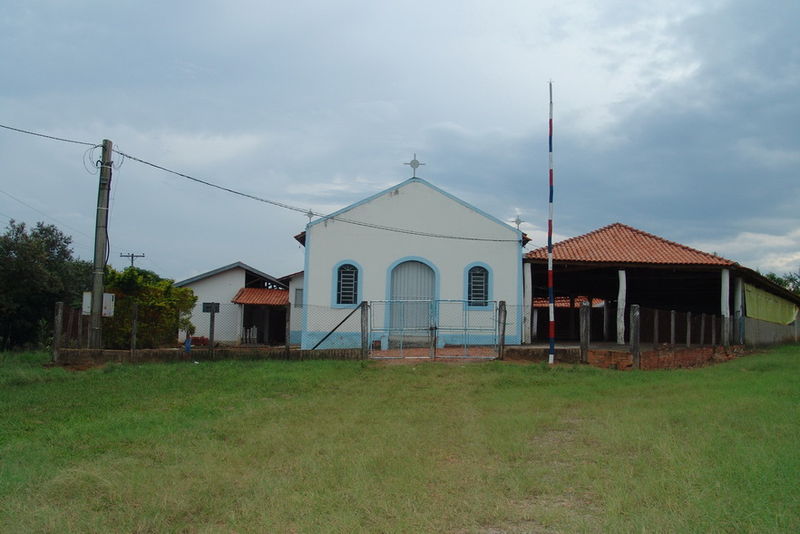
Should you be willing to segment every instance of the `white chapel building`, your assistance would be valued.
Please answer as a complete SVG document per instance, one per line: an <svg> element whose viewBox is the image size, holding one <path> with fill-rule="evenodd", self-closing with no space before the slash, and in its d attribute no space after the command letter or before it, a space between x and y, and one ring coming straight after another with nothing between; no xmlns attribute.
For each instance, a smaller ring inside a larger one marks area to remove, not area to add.
<svg viewBox="0 0 800 534"><path fill-rule="evenodd" d="M310 350L330 331L331 316L344 317L363 301L370 301L373 343L386 342L381 332L392 332L401 329L412 336L416 328L421 334L433 324L439 324L437 344L462 343L458 328L448 329L447 324L456 323L468 314L472 335L480 337L484 331L488 342L496 325L496 304L504 300L508 310L506 343L519 344L521 340L523 299L523 245L528 239L521 231L442 190L424 179L415 177L324 217L311 221L297 239L305 245L304 273L297 281L302 282L302 314L301 347ZM360 346L360 328L356 325L338 329L328 340L332 346Z"/></svg>

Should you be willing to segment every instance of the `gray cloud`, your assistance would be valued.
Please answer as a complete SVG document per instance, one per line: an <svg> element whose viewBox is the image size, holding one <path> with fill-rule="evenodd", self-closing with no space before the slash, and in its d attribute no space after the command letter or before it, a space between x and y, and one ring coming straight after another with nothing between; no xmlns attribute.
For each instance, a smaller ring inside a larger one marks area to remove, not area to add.
<svg viewBox="0 0 800 534"><path fill-rule="evenodd" d="M596 3L577 1L544 3L510 2L500 6L458 2L385 4L361 1L272 3L203 1L184 6L115 5L98 24L99 3L0 5L0 45L11 52L0 57L0 68L9 75L0 96L0 122L96 142L109 137L131 154L250 193L322 211L339 208L410 176L403 164L415 151L426 164L420 175L500 218L511 219L519 212L533 234L544 228L547 196L547 79L556 79L556 232L571 236L618 220L681 242L718 244L717 252L754 267L790 264L797 242L777 239L800 229L798 174L798 42L793 33L799 9L794 2L630 2ZM291 237L307 222L303 215L227 195L128 161L115 174L112 247L145 251L157 272L179 278L240 259L277 275L302 268L302 251ZM91 234L97 179L82 168L82 149L0 132L0 157L4 188L69 224ZM36 221L41 216L0 195L0 211L20 219ZM733 246L741 237L770 242L769 249ZM86 258L92 250L76 241L76 249Z"/></svg>

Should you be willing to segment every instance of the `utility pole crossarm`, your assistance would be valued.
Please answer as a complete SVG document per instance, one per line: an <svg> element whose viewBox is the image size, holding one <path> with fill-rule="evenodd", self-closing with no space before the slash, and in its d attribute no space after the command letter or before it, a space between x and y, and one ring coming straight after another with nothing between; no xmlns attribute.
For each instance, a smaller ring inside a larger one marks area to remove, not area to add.
<svg viewBox="0 0 800 534"><path fill-rule="evenodd" d="M128 258L130 259L131 267L134 267L134 260L137 258L144 258L145 254L144 253L140 254L130 253L120 253L120 257L123 258Z"/></svg>

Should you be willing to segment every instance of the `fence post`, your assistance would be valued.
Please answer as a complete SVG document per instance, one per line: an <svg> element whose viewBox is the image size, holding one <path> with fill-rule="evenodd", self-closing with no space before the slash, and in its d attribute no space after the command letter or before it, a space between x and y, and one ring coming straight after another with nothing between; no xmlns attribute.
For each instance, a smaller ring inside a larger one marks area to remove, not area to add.
<svg viewBox="0 0 800 534"><path fill-rule="evenodd" d="M640 307L637 303L630 306L630 329L631 327L630 335L631 351L633 358L633 362L634 368L639 369L641 368L640 354Z"/></svg>
<svg viewBox="0 0 800 534"><path fill-rule="evenodd" d="M361 301L361 359L365 361L368 357L369 351L369 305L367 301Z"/></svg>
<svg viewBox="0 0 800 534"><path fill-rule="evenodd" d="M289 360L290 354L290 348L291 326L290 328L291 320L291 310L292 304L290 303L286 305L285 322L285 358Z"/></svg>
<svg viewBox="0 0 800 534"><path fill-rule="evenodd" d="M654 317L653 344L654 348L658 348L659 328L659 310L655 308L654 313Z"/></svg>
<svg viewBox="0 0 800 534"><path fill-rule="evenodd" d="M77 325L77 349L81 349L83 345L82 332L83 334L83 326L84 318L83 320L82 310L78 309L77 312L78 316Z"/></svg>
<svg viewBox="0 0 800 534"><path fill-rule="evenodd" d="M437 337L438 333L436 327L437 327L435 319L438 315L436 307L436 301L432 299L429 303L429 320L430 318L429 327L429 358L436 359ZM466 321L465 323L465 329L466 327ZM465 350L466 352L466 345Z"/></svg>
<svg viewBox="0 0 800 534"><path fill-rule="evenodd" d="M588 353L590 341L590 314L591 308L589 302L584 301L581 305L579 315L580 339L580 359L581 363L588 363Z"/></svg>
<svg viewBox="0 0 800 534"><path fill-rule="evenodd" d="M716 346L716 315L712 314L711 317L711 347Z"/></svg>
<svg viewBox="0 0 800 534"><path fill-rule="evenodd" d="M671 309L670 316L670 345L674 346L676 343L676 311Z"/></svg>
<svg viewBox="0 0 800 534"><path fill-rule="evenodd" d="M215 319L215 308L212 303L210 314L209 335L210 359L214 359L215 354L214 345Z"/></svg>
<svg viewBox="0 0 800 534"><path fill-rule="evenodd" d="M691 312L687 310L686 315L686 346L689 347L691 346Z"/></svg>
<svg viewBox="0 0 800 534"><path fill-rule="evenodd" d="M502 300L499 303L498 316L499 338L499 359L504 360L505 337L506 321L506 302Z"/></svg>
<svg viewBox="0 0 800 534"><path fill-rule="evenodd" d="M131 337L130 359L134 362L134 356L136 348L137 341L138 319L138 302L134 299L132 306L132 316Z"/></svg>
<svg viewBox="0 0 800 534"><path fill-rule="evenodd" d="M730 316L723 315L721 318L721 332L722 342L723 346L727 348L730 342Z"/></svg>
<svg viewBox="0 0 800 534"><path fill-rule="evenodd" d="M71 337L73 330L73 324L75 312L73 308L69 307L67 310L67 321L66 330L62 334L62 339L66 337L66 342L63 344L70 348L71 344Z"/></svg>
<svg viewBox="0 0 800 534"><path fill-rule="evenodd" d="M704 346L705 338L705 324L706 314L702 313L700 317L701 317L700 330L700 347Z"/></svg>
<svg viewBox="0 0 800 534"><path fill-rule="evenodd" d="M63 302L55 302L54 323L54 328L52 352L52 360L54 363L58 363L60 354L61 341L62 335L63 309Z"/></svg>

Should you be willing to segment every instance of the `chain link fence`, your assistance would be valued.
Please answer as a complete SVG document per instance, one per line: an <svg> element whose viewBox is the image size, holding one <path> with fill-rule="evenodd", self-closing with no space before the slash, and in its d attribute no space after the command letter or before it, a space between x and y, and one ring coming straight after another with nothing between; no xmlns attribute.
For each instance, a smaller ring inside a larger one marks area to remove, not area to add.
<svg viewBox="0 0 800 534"><path fill-rule="evenodd" d="M354 307L336 307L313 305L306 305L305 307L292 309L292 323L298 326L301 331L300 337L301 347L306 350L315 349L334 349L357 348L362 346L362 333L366 327L362 328L362 304Z"/></svg>
<svg viewBox="0 0 800 534"><path fill-rule="evenodd" d="M392 301L373 301L369 303L370 353L373 358L405 358L410 357L433 358L437 357L452 358L496 358L499 354L502 334L506 331L500 323L498 302L492 301L470 302L463 300L396 300ZM516 327L512 320L511 327Z"/></svg>

